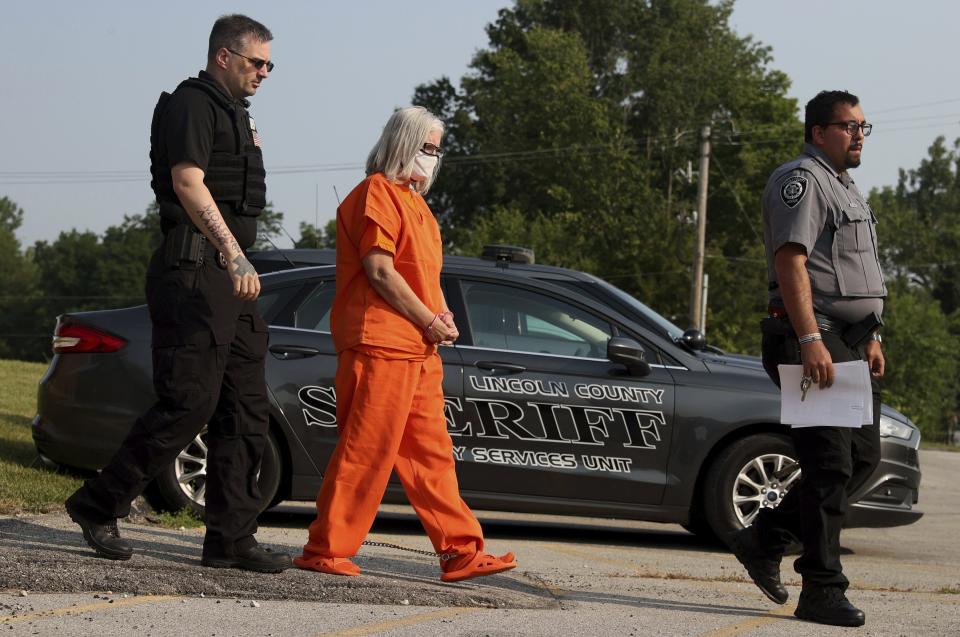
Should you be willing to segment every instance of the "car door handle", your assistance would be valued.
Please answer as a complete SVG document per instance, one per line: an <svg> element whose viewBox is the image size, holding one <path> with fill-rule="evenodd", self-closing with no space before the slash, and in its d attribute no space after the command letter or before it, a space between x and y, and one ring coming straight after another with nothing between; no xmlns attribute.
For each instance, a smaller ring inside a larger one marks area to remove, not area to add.
<svg viewBox="0 0 960 637"><path fill-rule="evenodd" d="M276 345L269 348L270 353L276 358L280 360L288 360L306 358L321 354L320 350L311 347L291 345Z"/></svg>
<svg viewBox="0 0 960 637"><path fill-rule="evenodd" d="M510 374L519 373L526 371L526 367L519 365L509 363L494 361L477 361L475 364L476 367L483 370L505 372Z"/></svg>

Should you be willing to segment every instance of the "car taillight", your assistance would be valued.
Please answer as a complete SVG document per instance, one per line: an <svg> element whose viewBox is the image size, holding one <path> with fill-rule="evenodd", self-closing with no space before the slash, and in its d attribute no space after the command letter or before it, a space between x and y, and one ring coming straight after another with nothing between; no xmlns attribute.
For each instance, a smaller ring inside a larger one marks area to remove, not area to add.
<svg viewBox="0 0 960 637"><path fill-rule="evenodd" d="M88 326L77 324L70 324L66 325L58 325L53 338L53 353L106 353L118 351L126 345L127 341L121 338Z"/></svg>

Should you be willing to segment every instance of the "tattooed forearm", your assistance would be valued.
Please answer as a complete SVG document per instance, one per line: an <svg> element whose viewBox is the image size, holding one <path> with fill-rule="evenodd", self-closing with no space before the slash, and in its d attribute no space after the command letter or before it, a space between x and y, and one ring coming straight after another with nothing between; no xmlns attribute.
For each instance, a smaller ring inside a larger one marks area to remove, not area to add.
<svg viewBox="0 0 960 637"><path fill-rule="evenodd" d="M211 203L197 210L197 215L221 251L230 254L236 253L242 251L232 234L224 223L221 215L215 205Z"/></svg>

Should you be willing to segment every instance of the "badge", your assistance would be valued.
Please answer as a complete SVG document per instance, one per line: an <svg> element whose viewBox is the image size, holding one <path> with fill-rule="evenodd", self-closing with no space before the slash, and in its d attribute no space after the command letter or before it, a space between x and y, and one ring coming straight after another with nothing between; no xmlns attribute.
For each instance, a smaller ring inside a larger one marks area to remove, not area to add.
<svg viewBox="0 0 960 637"><path fill-rule="evenodd" d="M256 125L254 118L251 116L249 116L249 124L253 142L256 147L261 148L261 140Z"/></svg>
<svg viewBox="0 0 960 637"><path fill-rule="evenodd" d="M808 187L806 178L801 176L793 176L784 181L781 187L780 192L781 199L786 206L791 209L797 206L807 192Z"/></svg>

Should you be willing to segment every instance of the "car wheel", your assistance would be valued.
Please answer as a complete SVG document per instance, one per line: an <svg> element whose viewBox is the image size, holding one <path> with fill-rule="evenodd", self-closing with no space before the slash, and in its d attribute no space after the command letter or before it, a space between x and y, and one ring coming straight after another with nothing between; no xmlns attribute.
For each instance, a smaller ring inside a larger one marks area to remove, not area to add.
<svg viewBox="0 0 960 637"><path fill-rule="evenodd" d="M187 508L202 520L205 509L207 454L207 428L205 428L181 451L176 460L159 474L145 494L153 507L158 510L175 512ZM279 489L282 473L282 463L278 445L272 433L267 435L258 480L264 508L273 505Z"/></svg>
<svg viewBox="0 0 960 637"><path fill-rule="evenodd" d="M722 538L731 532L751 525L760 510L777 507L790 489L796 485L800 475L800 469L794 460L795 454L789 437L773 434L755 434L733 442L715 457L705 477L702 489L704 519L717 537Z"/></svg>

